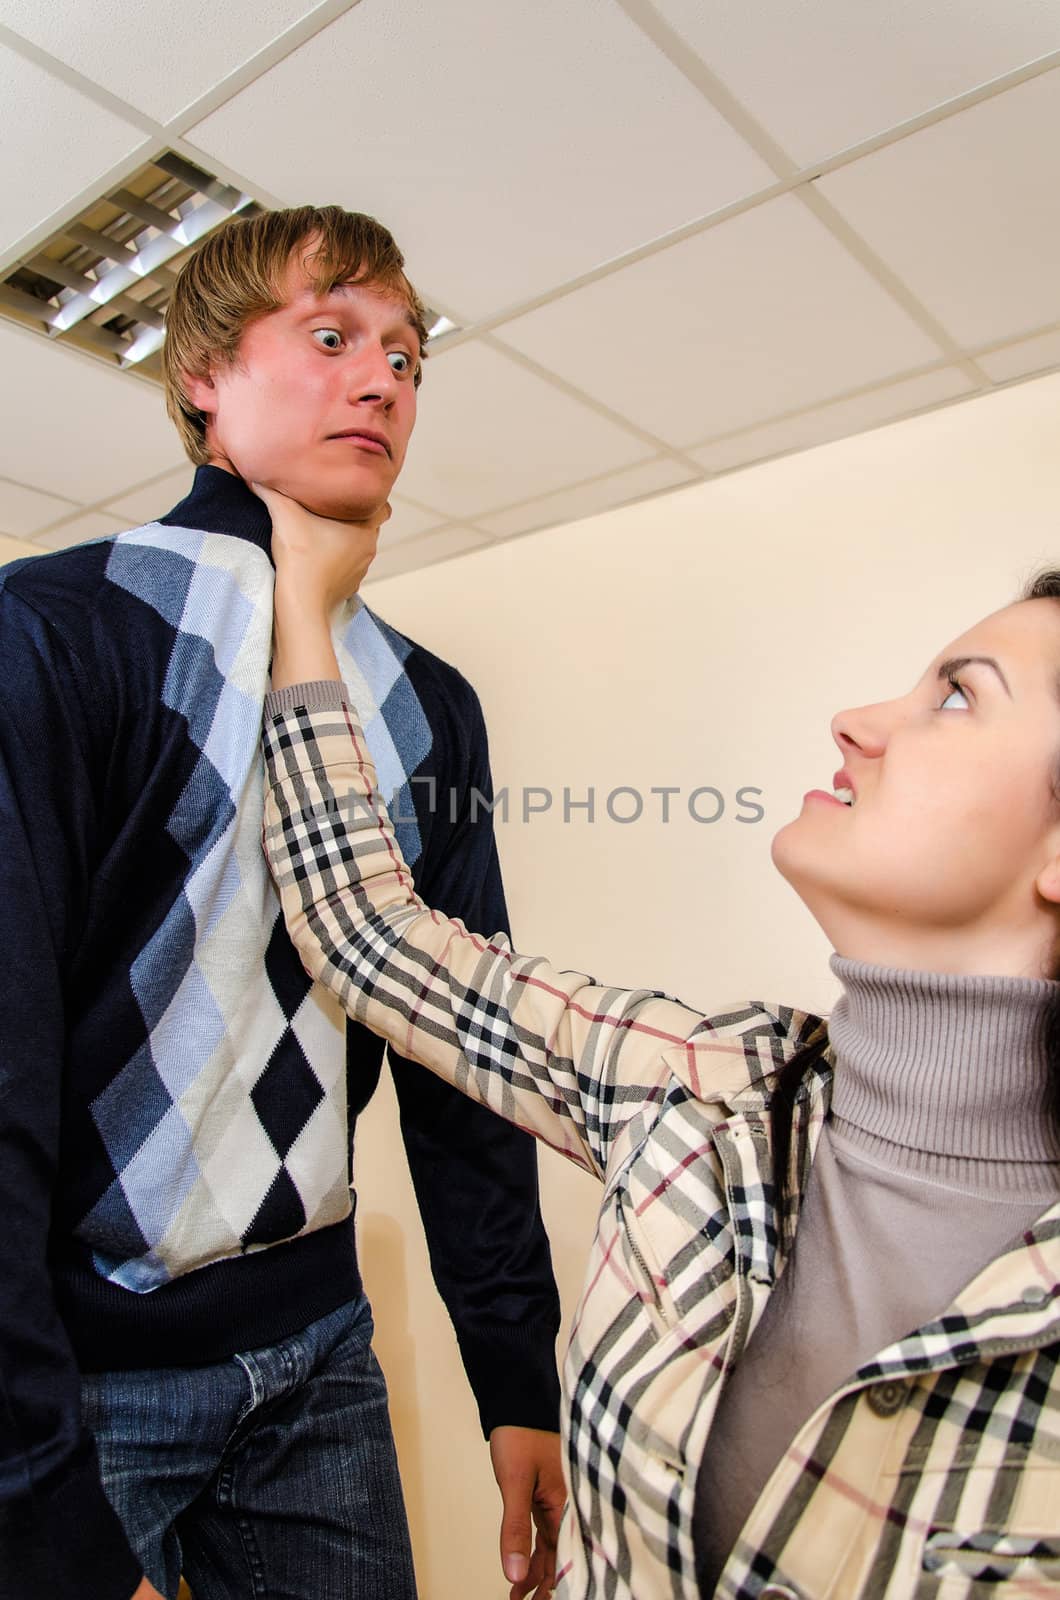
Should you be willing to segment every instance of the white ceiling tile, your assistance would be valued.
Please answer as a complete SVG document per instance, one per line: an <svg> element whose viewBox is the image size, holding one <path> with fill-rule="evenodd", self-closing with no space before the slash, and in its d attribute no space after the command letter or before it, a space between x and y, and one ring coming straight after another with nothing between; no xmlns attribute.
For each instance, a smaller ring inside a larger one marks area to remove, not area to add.
<svg viewBox="0 0 1060 1600"><path fill-rule="evenodd" d="M191 488L194 475L194 466L189 462L172 472L156 479L151 483L111 497L104 509L125 519L125 526L136 526L159 518L184 498Z"/></svg>
<svg viewBox="0 0 1060 1600"><path fill-rule="evenodd" d="M1055 330L1014 344L988 354L976 356L977 365L983 369L993 381L999 382L1043 372L1060 364L1060 330Z"/></svg>
<svg viewBox="0 0 1060 1600"><path fill-rule="evenodd" d="M493 349L472 340L431 361L420 394L418 422L400 484L414 500L439 508L449 519L471 518L536 494L548 493L575 481L633 463L646 452L642 441Z"/></svg>
<svg viewBox="0 0 1060 1600"><path fill-rule="evenodd" d="M780 420L710 444L690 452L708 472L717 472L794 450L815 446L891 421L921 409L972 392L972 382L957 369L950 368L900 382L790 418Z"/></svg>
<svg viewBox="0 0 1060 1600"><path fill-rule="evenodd" d="M431 0L405 0L399 5L361 3L188 133L195 146L255 178L289 203L338 202L377 215L393 229L421 289L468 318L521 301L773 181L773 174L612 0L462 0L456 7ZM312 116L276 115L276 107L312 107Z"/></svg>
<svg viewBox="0 0 1060 1600"><path fill-rule="evenodd" d="M70 501L46 494L6 479L0 479L0 525L7 533L18 536L31 534L43 527L76 510L77 506Z"/></svg>
<svg viewBox="0 0 1060 1600"><path fill-rule="evenodd" d="M786 196L758 207L598 281L501 328L497 336L673 445L680 447L802 407L936 360L940 350L795 197Z"/></svg>
<svg viewBox="0 0 1060 1600"><path fill-rule="evenodd" d="M0 565L30 556L38 555L42 553L39 547L24 540L0 534Z"/></svg>
<svg viewBox="0 0 1060 1600"><path fill-rule="evenodd" d="M161 390L137 378L57 346L31 333L0 323L0 370L5 374L0 396L0 474L79 503L97 503L122 492L123 487L175 467L183 456L178 436L166 416Z"/></svg>
<svg viewBox="0 0 1060 1600"><path fill-rule="evenodd" d="M0 250L12 246L143 142L143 133L4 45L0 45L0 103L3 107L3 158L0 171Z"/></svg>
<svg viewBox="0 0 1060 1600"><path fill-rule="evenodd" d="M805 165L850 146L1060 48L1060 11L1052 0L931 0L798 0L710 0L653 0L654 5L795 161Z"/></svg>
<svg viewBox="0 0 1060 1600"><path fill-rule="evenodd" d="M35 543L43 548L51 550L65 549L73 545L119 532L128 527L128 523L111 515L95 512L88 512L36 537Z"/></svg>
<svg viewBox="0 0 1060 1600"><path fill-rule="evenodd" d="M686 483L696 476L691 470L668 458L657 458L593 481L570 488L480 520L481 527L496 538L505 538L548 526L571 522Z"/></svg>
<svg viewBox="0 0 1060 1600"><path fill-rule="evenodd" d="M405 542L393 549L381 551L370 569L370 580L378 580L432 565L437 562L489 546L494 542L471 529L456 527L445 527Z"/></svg>
<svg viewBox="0 0 1060 1600"><path fill-rule="evenodd" d="M183 0L176 6L165 0L109 0L86 11L84 0L4 0L3 20L6 25L58 59L157 120L164 122L202 95L313 8L314 0L227 0L220 7L211 0Z"/></svg>
<svg viewBox="0 0 1060 1600"><path fill-rule="evenodd" d="M382 549L389 549L409 538L413 538L447 520L444 515L411 504L394 494L391 498L392 515L381 531Z"/></svg>
<svg viewBox="0 0 1060 1600"><path fill-rule="evenodd" d="M1060 72L1056 69L926 129L820 180L820 190L961 344L970 347L1005 339L1060 320L1060 210L1053 199L1060 184Z"/></svg>

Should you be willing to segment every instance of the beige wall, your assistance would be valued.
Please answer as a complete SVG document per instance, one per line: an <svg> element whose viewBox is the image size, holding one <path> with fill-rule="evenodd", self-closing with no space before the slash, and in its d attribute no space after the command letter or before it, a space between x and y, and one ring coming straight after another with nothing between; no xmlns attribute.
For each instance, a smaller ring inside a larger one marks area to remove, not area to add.
<svg viewBox="0 0 1060 1600"><path fill-rule="evenodd" d="M43 554L41 547L24 540L0 533L0 565L28 556Z"/></svg>
<svg viewBox="0 0 1060 1600"><path fill-rule="evenodd" d="M947 639L1010 597L1035 564L1060 560L1060 380L1057 376L371 587L366 598L392 623L461 667L481 693L491 731L495 776L513 796L512 816L498 831L518 947L618 982L664 987L707 1009L754 995L826 1007L833 993L824 940L769 864L768 840L810 786L827 786L838 763L827 729L834 710L905 689ZM498 1600L507 1593L493 1554L499 1519L488 1464L445 1316L430 1285L389 1094L379 1094L357 1135L361 1233L410 1505L423 1600ZM546 1210L569 1321L595 1214L594 1183L546 1152L541 1163ZM603 801L617 785L636 787L647 799L643 820L623 826L608 819ZM691 820L684 798L701 784L720 789L730 807L713 826ZM742 784L760 787L766 819L750 826L732 820L733 796ZM553 811L521 822L517 794L524 786L553 790ZM583 810L562 821L563 787L579 798L595 786L599 813L591 826ZM650 788L680 786L668 826Z"/></svg>

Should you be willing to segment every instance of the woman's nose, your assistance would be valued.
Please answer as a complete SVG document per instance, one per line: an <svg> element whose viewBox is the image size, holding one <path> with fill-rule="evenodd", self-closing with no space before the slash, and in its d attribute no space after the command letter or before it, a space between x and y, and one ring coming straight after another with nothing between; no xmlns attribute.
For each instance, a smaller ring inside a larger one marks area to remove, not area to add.
<svg viewBox="0 0 1060 1600"><path fill-rule="evenodd" d="M886 705L881 704L841 711L834 716L831 723L832 738L844 756L854 752L869 758L881 756L886 747L888 722Z"/></svg>

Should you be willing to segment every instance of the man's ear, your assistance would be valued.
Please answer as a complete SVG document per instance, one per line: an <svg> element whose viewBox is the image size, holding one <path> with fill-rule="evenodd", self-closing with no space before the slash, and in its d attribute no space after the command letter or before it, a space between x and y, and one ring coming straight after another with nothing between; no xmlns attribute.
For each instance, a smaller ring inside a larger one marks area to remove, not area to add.
<svg viewBox="0 0 1060 1600"><path fill-rule="evenodd" d="M214 415L217 410L217 391L212 374L195 374L184 372L182 376L183 387L187 397L197 410L206 415Z"/></svg>

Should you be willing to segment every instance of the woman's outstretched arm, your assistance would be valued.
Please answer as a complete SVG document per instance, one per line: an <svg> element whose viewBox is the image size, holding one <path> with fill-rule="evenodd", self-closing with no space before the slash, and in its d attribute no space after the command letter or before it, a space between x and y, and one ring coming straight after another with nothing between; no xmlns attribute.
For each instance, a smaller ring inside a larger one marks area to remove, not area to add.
<svg viewBox="0 0 1060 1600"><path fill-rule="evenodd" d="M315 520L273 495L263 495L272 511L277 572L274 692L267 702L264 736L266 767L265 844L291 936L309 972L337 994L350 1015L470 1095L602 1176L615 1137L632 1115L664 1097L672 1079L661 1053L686 1041L703 1023L701 1015L655 992L601 987L583 974L559 971L543 959L517 956L503 936L488 937L432 911L419 900L377 787L375 771L354 706L341 683L329 633L332 608L349 590L349 529Z"/></svg>

